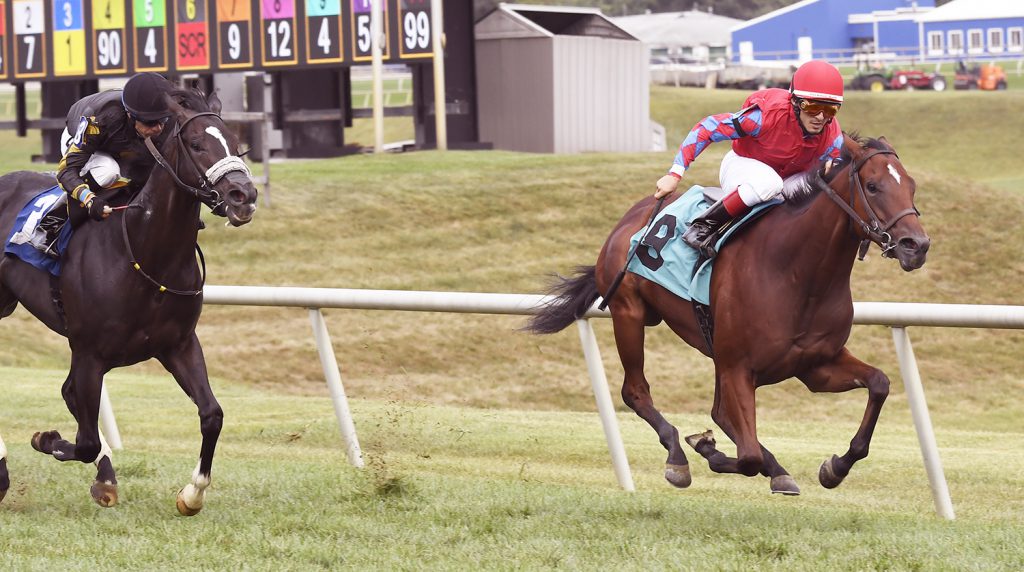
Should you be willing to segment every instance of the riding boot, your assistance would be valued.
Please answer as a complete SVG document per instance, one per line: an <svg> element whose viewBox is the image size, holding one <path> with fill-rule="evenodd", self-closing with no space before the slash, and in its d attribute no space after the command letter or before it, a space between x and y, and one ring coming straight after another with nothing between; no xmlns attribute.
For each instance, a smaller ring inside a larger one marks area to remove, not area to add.
<svg viewBox="0 0 1024 572"><path fill-rule="evenodd" d="M733 191L727 196L713 204L696 218L682 236L682 240L688 245L699 251L705 257L712 260L717 254L713 245L715 234L725 224L744 214L750 210L741 200L737 191Z"/></svg>
<svg viewBox="0 0 1024 572"><path fill-rule="evenodd" d="M56 249L60 232L68 218L68 211L66 199L62 198L53 207L37 224L32 237L29 242L37 249L54 258L59 258L59 254Z"/></svg>

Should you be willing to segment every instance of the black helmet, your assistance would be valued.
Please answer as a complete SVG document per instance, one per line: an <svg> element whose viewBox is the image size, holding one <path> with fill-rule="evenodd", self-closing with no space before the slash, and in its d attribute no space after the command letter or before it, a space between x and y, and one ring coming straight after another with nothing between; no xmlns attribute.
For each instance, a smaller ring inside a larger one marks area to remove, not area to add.
<svg viewBox="0 0 1024 572"><path fill-rule="evenodd" d="M157 121L169 117L171 113L165 97L172 85L161 75L149 72L135 74L125 85L122 94L122 103L127 111L138 120L145 121Z"/></svg>

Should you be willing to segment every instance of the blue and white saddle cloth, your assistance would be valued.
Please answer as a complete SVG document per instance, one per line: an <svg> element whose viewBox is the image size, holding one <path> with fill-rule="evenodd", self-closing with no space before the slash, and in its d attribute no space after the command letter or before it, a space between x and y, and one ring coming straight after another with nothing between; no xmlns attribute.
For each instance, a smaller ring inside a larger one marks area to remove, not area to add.
<svg viewBox="0 0 1024 572"><path fill-rule="evenodd" d="M703 186L694 185L681 197L661 210L649 228L640 229L631 239L630 248L637 251L627 267L629 271L657 283L683 299L696 301L706 305L710 305L710 287L713 261L705 261L695 274L694 269L699 255L697 251L683 242L680 238L693 220L710 206L705 198ZM719 251L722 246L737 230L770 208L783 202L779 197L756 206L736 224L732 225L714 246Z"/></svg>
<svg viewBox="0 0 1024 572"><path fill-rule="evenodd" d="M42 219L56 204L58 208L66 208L59 201L65 193L59 186L55 186L32 198L17 216L6 243L4 253L13 255L39 269L44 270L55 276L59 276L61 269L60 260L52 258L35 247L31 242L37 226ZM57 239L57 251L62 254L66 248L71 238L71 224L65 223Z"/></svg>

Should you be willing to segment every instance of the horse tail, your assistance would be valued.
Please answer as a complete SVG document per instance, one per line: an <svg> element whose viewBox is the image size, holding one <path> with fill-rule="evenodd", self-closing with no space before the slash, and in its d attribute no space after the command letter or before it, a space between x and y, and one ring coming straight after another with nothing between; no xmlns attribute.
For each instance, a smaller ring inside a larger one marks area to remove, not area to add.
<svg viewBox="0 0 1024 572"><path fill-rule="evenodd" d="M543 305L535 315L529 320L525 330L537 334L551 334L563 330L579 319L583 317L600 295L597 289L594 266L580 266L575 269L575 276L568 278L555 275L556 282L546 293L556 297Z"/></svg>

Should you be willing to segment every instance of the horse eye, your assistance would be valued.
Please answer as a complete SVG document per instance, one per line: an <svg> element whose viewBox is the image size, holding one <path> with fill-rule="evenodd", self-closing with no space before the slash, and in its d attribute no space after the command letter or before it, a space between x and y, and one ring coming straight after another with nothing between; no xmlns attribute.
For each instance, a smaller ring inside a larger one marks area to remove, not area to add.
<svg viewBox="0 0 1024 572"><path fill-rule="evenodd" d="M869 193L875 194L879 191L875 183L867 183L866 188Z"/></svg>
<svg viewBox="0 0 1024 572"><path fill-rule="evenodd" d="M195 151L201 151L202 149L201 145L197 142L191 142L190 145L191 149Z"/></svg>

